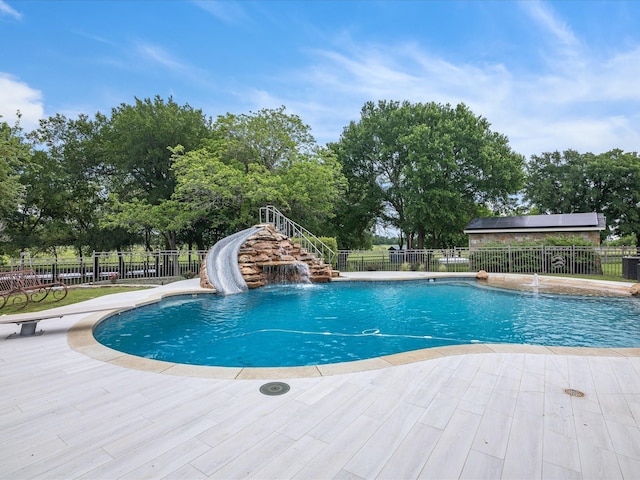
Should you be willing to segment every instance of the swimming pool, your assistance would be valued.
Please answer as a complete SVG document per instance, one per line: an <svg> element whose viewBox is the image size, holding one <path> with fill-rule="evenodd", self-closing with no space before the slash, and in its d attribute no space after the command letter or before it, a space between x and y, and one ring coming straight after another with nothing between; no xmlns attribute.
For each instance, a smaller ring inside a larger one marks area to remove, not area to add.
<svg viewBox="0 0 640 480"><path fill-rule="evenodd" d="M304 366L354 361L431 347L480 343L510 343L555 346L616 347L640 347L640 300L632 298L612 298L543 294L511 291L485 287L473 281L403 281L399 282L342 282L319 285L278 286L254 290L238 295L183 295L109 317L95 327L94 336L101 344L129 354L183 364L238 367Z"/></svg>

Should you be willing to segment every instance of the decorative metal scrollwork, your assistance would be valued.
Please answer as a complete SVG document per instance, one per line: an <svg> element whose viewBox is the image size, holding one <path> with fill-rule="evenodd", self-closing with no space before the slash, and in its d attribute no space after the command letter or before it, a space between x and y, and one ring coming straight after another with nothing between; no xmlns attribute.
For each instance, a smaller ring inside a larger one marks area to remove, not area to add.
<svg viewBox="0 0 640 480"><path fill-rule="evenodd" d="M566 264L566 260L564 256L560 255L555 255L551 260L551 264L553 268L558 269L564 268Z"/></svg>

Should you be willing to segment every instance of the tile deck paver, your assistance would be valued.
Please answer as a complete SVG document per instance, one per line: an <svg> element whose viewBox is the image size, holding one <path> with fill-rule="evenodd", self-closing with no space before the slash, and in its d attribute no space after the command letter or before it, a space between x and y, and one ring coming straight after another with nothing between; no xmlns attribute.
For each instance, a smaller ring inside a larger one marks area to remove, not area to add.
<svg viewBox="0 0 640 480"><path fill-rule="evenodd" d="M277 398L263 395L257 390L266 380L193 377L183 368L163 373L134 369L88 356L68 346L68 329L87 316L78 314L39 323L45 333L39 336L6 339L20 327L2 324L0 332L0 479L66 478L301 478L640 478L640 357L617 353L593 356L585 352L519 349L499 346L487 353L457 353L365 371L286 379L292 390ZM581 389L586 397L568 397L563 388Z"/></svg>

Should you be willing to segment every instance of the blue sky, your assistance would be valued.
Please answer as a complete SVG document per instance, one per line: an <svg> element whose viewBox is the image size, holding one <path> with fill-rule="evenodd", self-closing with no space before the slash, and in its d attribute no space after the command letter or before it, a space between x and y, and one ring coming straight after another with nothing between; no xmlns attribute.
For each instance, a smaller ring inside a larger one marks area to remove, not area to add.
<svg viewBox="0 0 640 480"><path fill-rule="evenodd" d="M494 130L507 135L514 150L526 155L571 148L599 153L615 148L638 152L640 143L640 1L481 2L429 1L170 1L56 1L0 0L0 115L11 124L19 108L25 130L35 128L38 118L61 113L71 117L81 114L109 113L113 106L156 95L194 106L213 118L228 113L243 113L285 105L288 111L303 118L320 144L338 140L344 126L359 118L362 105L369 100L408 100L412 102L464 103L489 120Z"/></svg>

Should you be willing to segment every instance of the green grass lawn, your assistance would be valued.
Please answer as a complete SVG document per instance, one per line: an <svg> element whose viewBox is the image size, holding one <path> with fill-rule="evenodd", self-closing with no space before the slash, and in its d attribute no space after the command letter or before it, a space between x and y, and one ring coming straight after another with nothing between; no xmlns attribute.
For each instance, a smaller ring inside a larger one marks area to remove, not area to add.
<svg viewBox="0 0 640 480"><path fill-rule="evenodd" d="M41 302L29 302L25 307L19 306L18 307L11 305L11 297L5 307L0 310L0 315L5 315L36 312L77 303L102 296L107 295L144 289L149 287L123 287L119 286L113 287L108 287L85 288L69 288L67 296L61 300L57 300L50 295Z"/></svg>

